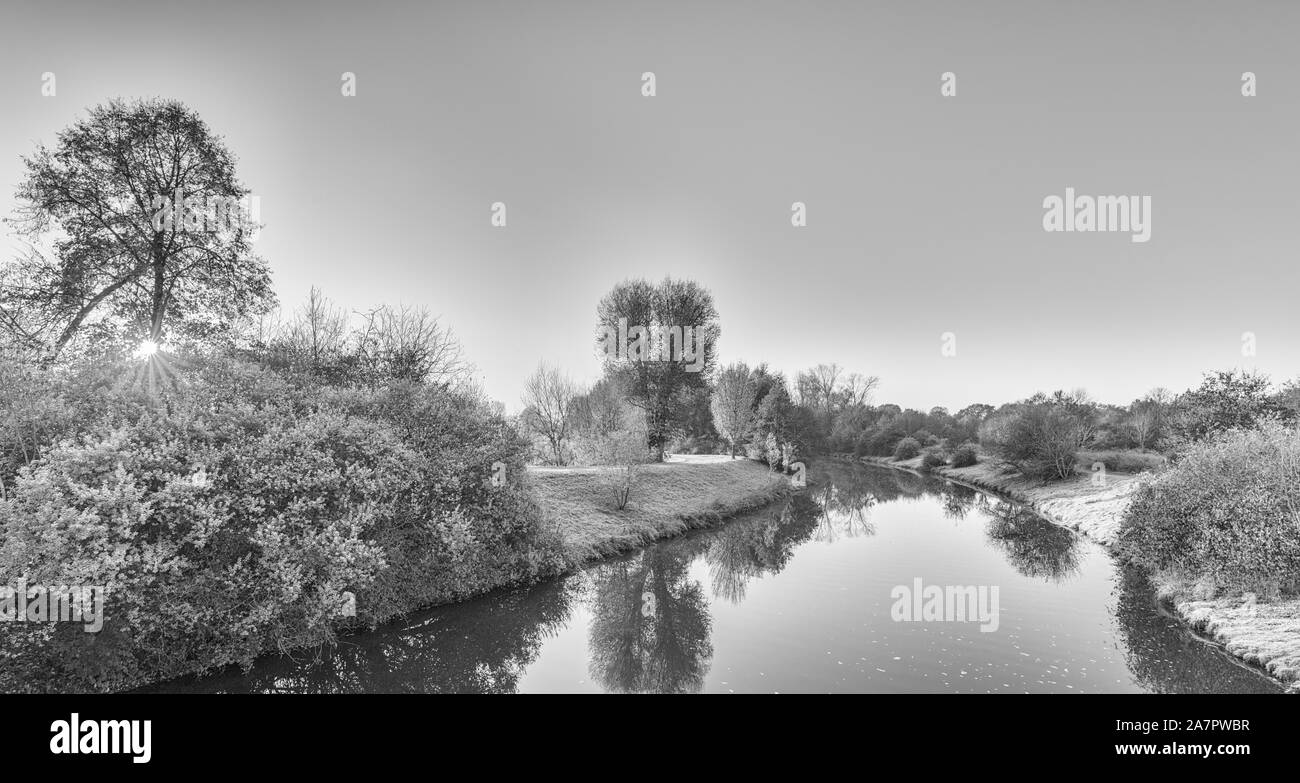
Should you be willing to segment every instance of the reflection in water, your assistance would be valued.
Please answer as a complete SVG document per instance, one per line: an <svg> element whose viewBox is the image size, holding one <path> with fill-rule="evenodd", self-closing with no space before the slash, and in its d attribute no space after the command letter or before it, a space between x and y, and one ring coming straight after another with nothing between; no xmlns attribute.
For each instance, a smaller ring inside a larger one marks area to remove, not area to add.
<svg viewBox="0 0 1300 783"><path fill-rule="evenodd" d="M1059 582L1073 575L1078 568L1077 544L1080 538L1072 531L1044 520L1026 507L1001 501L983 510L989 517L987 532L989 537L1007 557L1020 574L1053 582Z"/></svg>
<svg viewBox="0 0 1300 783"><path fill-rule="evenodd" d="M706 537L705 559L709 566L714 597L739 605L744 599L746 585L753 579L767 573L780 573L793 555L796 546L809 539L820 526L820 520L826 516L822 507L809 495L801 494L780 505L778 509L770 509L735 520Z"/></svg>
<svg viewBox="0 0 1300 783"><path fill-rule="evenodd" d="M831 543L839 539L873 535L875 531L868 518L868 510L877 501L872 491L873 487L868 474L851 464L837 462L828 465L819 471L820 479L808 491L809 496L820 508L820 516L815 534L815 540Z"/></svg>
<svg viewBox="0 0 1300 783"><path fill-rule="evenodd" d="M1281 688L1230 656L1220 647L1188 632L1184 623L1161 608L1154 599L1154 590L1140 570L1129 566L1123 569L1114 613L1122 637L1126 663L1144 689L1159 693L1195 693L1212 692L1253 693L1276 692Z"/></svg>
<svg viewBox="0 0 1300 783"><path fill-rule="evenodd" d="M404 627L346 637L336 646L315 655L304 653L260 659L247 674L233 669L214 676L153 687L145 690L164 691L306 693L406 692L415 693L514 693L520 676L534 660L543 640L567 623L577 596L577 583L559 579L528 590L498 593L470 602L425 612Z"/></svg>
<svg viewBox="0 0 1300 783"><path fill-rule="evenodd" d="M612 692L693 692L725 682L726 671L715 676L715 613L744 614L727 629L734 667L737 647L759 656L773 646L789 655L777 663L806 690L849 689L844 658L829 662L829 649L856 632L855 662L868 690L974 687L947 669L1013 672L1023 681L1054 687L1075 687L1055 679L1074 666L1077 686L1156 691L1277 691L1276 685L1191 634L1156 604L1152 589L1136 570L1115 562L1098 547L1014 504L1002 502L971 488L905 472L832 461L813 466L807 491L708 531L684 536L530 589L504 592L418 614L406 624L348 638L321 656L263 658L247 674L236 670L153 688L162 691L355 692L515 692L545 651L563 671L577 655L593 685ZM911 636L888 620L888 603L871 603L901 576L885 567L900 555L941 577L962 578L942 554L956 545L986 568L1000 568L1013 579L1021 616L1008 622L1006 635L962 636L960 629L934 628L930 636ZM755 601L748 593L755 580L778 577L796 559L834 567L843 557L849 570L782 577L782 588ZM879 541L872 512L900 502L928 515L885 514L892 536ZM1072 613L1101 620L1062 621L1061 602L1075 602ZM1108 601L1096 591L1067 590L1080 581L1102 588L1113 585ZM835 616L826 626L798 624L820 611ZM792 600L793 621L776 605L781 597ZM547 686L562 690L584 683L576 678ZM954 657L953 664L928 657L933 651ZM958 525L934 528L931 521L947 518ZM990 554L969 551L982 541ZM890 655L868 658L890 644ZM848 585L858 577L878 582Z"/></svg>
<svg viewBox="0 0 1300 783"><path fill-rule="evenodd" d="M711 622L702 586L687 575L690 558L663 548L651 548L623 561L596 569L593 579L594 606L589 639L591 676L609 691L677 693L698 691L702 685L714 651L709 639Z"/></svg>
<svg viewBox="0 0 1300 783"><path fill-rule="evenodd" d="M959 521L964 520L975 506L977 502L977 498L981 500L986 500L986 496L967 486L956 484L948 484L943 493L943 506L945 517Z"/></svg>

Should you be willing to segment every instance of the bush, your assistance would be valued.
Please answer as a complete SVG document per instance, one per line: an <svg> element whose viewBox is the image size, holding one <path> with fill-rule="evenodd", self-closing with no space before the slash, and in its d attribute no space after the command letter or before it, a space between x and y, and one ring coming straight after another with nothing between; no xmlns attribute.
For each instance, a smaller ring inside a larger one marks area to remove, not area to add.
<svg viewBox="0 0 1300 783"><path fill-rule="evenodd" d="M1174 427L1179 438L1184 441L1199 441L1230 430L1254 428L1262 422L1275 418L1289 419L1291 412L1269 393L1270 385L1267 376L1237 371L1222 371L1205 375L1201 386L1184 394L1177 400Z"/></svg>
<svg viewBox="0 0 1300 783"><path fill-rule="evenodd" d="M938 467L946 465L946 460L941 450L937 448L928 448L924 452L920 466L922 470L928 471Z"/></svg>
<svg viewBox="0 0 1300 783"><path fill-rule="evenodd" d="M1260 430L1234 431L1194 446L1181 461L1141 488L1127 511L1118 540L1121 551L1132 560L1176 583L1200 586L1203 591L1246 590L1269 596L1296 593L1300 586L1300 462L1300 434L1276 424L1265 424Z"/></svg>
<svg viewBox="0 0 1300 783"><path fill-rule="evenodd" d="M921 444L915 439L910 437L906 437L897 442L893 455L893 459L899 461L912 459L918 456L921 451Z"/></svg>
<svg viewBox="0 0 1300 783"><path fill-rule="evenodd" d="M366 392L299 386L270 371L228 360L194 359L181 363L187 383L156 398L129 383L107 383L113 373L130 378L126 367L46 378L63 404L78 410L76 433L42 447L40 456L21 467L0 505L0 574L32 584L106 586L104 631L91 635L70 624L24 624L0 637L0 690L115 690L237 663L246 665L265 652L331 643L339 629L351 623L374 625L418 607L553 573L560 565L558 544L543 526L539 510L520 481L525 444L473 397L415 383ZM493 488L488 480L495 461L508 465L506 486ZM346 592L355 596L356 618L340 617Z"/></svg>
<svg viewBox="0 0 1300 783"><path fill-rule="evenodd" d="M1109 472L1126 473L1137 473L1145 471L1157 472L1167 465L1168 459L1159 453L1130 450L1118 450L1114 451L1080 451L1077 456L1079 464L1087 471L1095 463L1101 462Z"/></svg>
<svg viewBox="0 0 1300 783"><path fill-rule="evenodd" d="M953 467L959 468L972 466L978 464L978 450L974 443L965 443L956 448L952 453L951 463Z"/></svg>
<svg viewBox="0 0 1300 783"><path fill-rule="evenodd" d="M924 447L933 446L940 443L940 438L924 429L919 429L910 436Z"/></svg>
<svg viewBox="0 0 1300 783"><path fill-rule="evenodd" d="M1064 479L1074 474L1078 452L1087 440L1087 430L1084 422L1061 406L1041 403L1029 403L1012 406L996 414L981 426L980 443L1005 462L1012 465L1028 477L1042 479Z"/></svg>

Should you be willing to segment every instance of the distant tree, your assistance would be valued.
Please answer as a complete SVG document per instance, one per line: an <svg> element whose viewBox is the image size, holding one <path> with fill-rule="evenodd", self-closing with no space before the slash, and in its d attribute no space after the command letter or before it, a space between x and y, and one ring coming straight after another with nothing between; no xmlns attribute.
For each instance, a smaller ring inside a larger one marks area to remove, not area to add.
<svg viewBox="0 0 1300 783"><path fill-rule="evenodd" d="M839 379L843 371L839 364L820 364L811 370L811 376L817 396L817 400L828 416L832 412L835 402Z"/></svg>
<svg viewBox="0 0 1300 783"><path fill-rule="evenodd" d="M553 464L566 465L566 446L573 421L573 403L578 391L575 383L558 368L539 363L538 367L526 382L522 401L525 407L522 418L525 428L531 433L544 439L550 448Z"/></svg>
<svg viewBox="0 0 1300 783"><path fill-rule="evenodd" d="M880 380L877 376L864 376L859 373L851 373L844 379L840 392L841 403L844 408L852 408L866 405Z"/></svg>
<svg viewBox="0 0 1300 783"><path fill-rule="evenodd" d="M614 380L603 377L584 393L576 395L571 406L571 415L573 419L573 428L574 432L592 433L605 435L623 428L624 396Z"/></svg>
<svg viewBox="0 0 1300 783"><path fill-rule="evenodd" d="M715 425L722 437L728 441L731 457L736 457L736 447L748 438L755 418L756 390L749 367L741 361L721 369L715 382L711 407Z"/></svg>
<svg viewBox="0 0 1300 783"><path fill-rule="evenodd" d="M1176 428L1180 436L1192 441L1198 441L1232 429L1248 429L1256 427L1263 419L1273 416L1285 416L1285 410L1269 395L1270 383L1266 375L1231 370L1206 374L1200 387L1185 393L1175 402L1178 410Z"/></svg>
<svg viewBox="0 0 1300 783"><path fill-rule="evenodd" d="M795 438L799 431L795 406L789 393L783 375L769 376L766 392L759 401L752 430L748 452L749 456L767 462L770 467L777 468L788 467L797 454L800 445Z"/></svg>
<svg viewBox="0 0 1300 783"><path fill-rule="evenodd" d="M980 443L995 456L1031 477L1043 479L1064 479L1073 475L1078 452L1090 444L1090 434L1094 425L1086 418L1087 412L1075 397L1037 395L1029 400L1004 406L985 420L980 429Z"/></svg>
<svg viewBox="0 0 1300 783"><path fill-rule="evenodd" d="M269 348L276 358L282 358L290 364L317 373L326 372L335 367L347 353L350 334L349 313L323 295L319 288L312 287L307 300L294 314L291 320L275 328L269 338Z"/></svg>
<svg viewBox="0 0 1300 783"><path fill-rule="evenodd" d="M461 346L449 329L444 328L436 317L423 307L395 307L384 305L362 314L362 325L355 338L357 358L369 377L380 380L406 380L454 387L468 378L470 368L463 358Z"/></svg>
<svg viewBox="0 0 1300 783"><path fill-rule="evenodd" d="M821 385L812 370L798 372L792 390L792 397L797 404L814 409L822 408Z"/></svg>
<svg viewBox="0 0 1300 783"><path fill-rule="evenodd" d="M91 109L86 117L60 133L54 150L41 145L31 157L24 157L25 177L17 187L18 215L9 221L29 244L27 253L5 269L0 280L0 325L13 341L54 360L80 335L97 344L121 345L168 339L211 340L231 335L233 325L270 308L274 302L267 265L250 250L257 226L244 204L249 192L236 178L234 157L196 113L176 100L125 101L115 100ZM37 248L48 237L54 237L50 248Z"/></svg>
<svg viewBox="0 0 1300 783"><path fill-rule="evenodd" d="M672 433L675 403L681 389L707 388L714 366L718 333L717 314L712 295L696 282L666 278L656 286L641 279L619 283L598 304L598 342L605 350L605 371L625 391L628 401L645 412L648 450L657 462L662 460L665 445ZM611 355L610 348L610 338L615 335L628 342L625 356ZM692 348L699 353L687 358L683 349L687 328L694 337ZM677 336L677 349L673 349L672 334Z"/></svg>

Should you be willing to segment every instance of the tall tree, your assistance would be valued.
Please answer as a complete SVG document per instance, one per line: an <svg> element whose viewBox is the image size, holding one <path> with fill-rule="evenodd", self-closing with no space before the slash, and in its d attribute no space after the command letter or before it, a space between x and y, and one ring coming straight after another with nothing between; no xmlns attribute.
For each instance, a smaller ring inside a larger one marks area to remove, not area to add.
<svg viewBox="0 0 1300 783"><path fill-rule="evenodd" d="M756 390L749 367L741 361L721 369L716 380L711 403L711 409L716 427L721 435L727 439L732 457L736 456L737 445L742 443L748 438L755 416L755 398Z"/></svg>
<svg viewBox="0 0 1300 783"><path fill-rule="evenodd" d="M880 382L879 376L864 376L859 373L852 373L845 377L840 394L844 408L852 408L866 405L872 393Z"/></svg>
<svg viewBox="0 0 1300 783"><path fill-rule="evenodd" d="M681 389L707 388L714 365L719 328L712 294L693 281L665 278L658 286L643 280L631 280L618 284L599 302L597 343L604 350L606 374L616 379L632 404L645 411L649 452L657 460L662 460L665 444L671 435L675 402Z"/></svg>
<svg viewBox="0 0 1300 783"><path fill-rule="evenodd" d="M843 369L836 363L831 364L819 364L810 371L811 379L816 390L818 399L827 416L831 414L835 401L838 381Z"/></svg>
<svg viewBox="0 0 1300 783"><path fill-rule="evenodd" d="M235 158L193 110L171 100L113 101L90 109L88 116L61 132L53 150L41 145L31 157L22 158L27 173L17 189L18 213L10 222L31 248L0 276L0 324L15 340L55 358L82 334L110 343L212 338L229 333L232 324L268 309L274 302L267 265L250 250L257 226L248 190L235 178Z"/></svg>

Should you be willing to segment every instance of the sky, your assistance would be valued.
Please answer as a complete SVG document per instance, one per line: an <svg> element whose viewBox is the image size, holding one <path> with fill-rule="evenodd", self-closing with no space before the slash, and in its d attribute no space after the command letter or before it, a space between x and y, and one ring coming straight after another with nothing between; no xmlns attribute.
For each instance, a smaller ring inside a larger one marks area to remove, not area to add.
<svg viewBox="0 0 1300 783"><path fill-rule="evenodd" d="M1084 387L1097 399L1124 404L1158 385L1182 391L1213 369L1257 369L1279 380L1300 375L1296 214L1300 127L1300 4L1163 2L706 2L36 2L7 0L0 12L0 215L12 214L21 157L110 97L175 97L197 111L238 157L238 176L260 200L264 224L256 250L269 262L282 306L295 308L315 285L339 304L357 311L383 303L426 306L454 331L487 394L517 411L524 380L542 359L587 382L600 375L594 342L597 302L612 286L628 278L691 277L712 291L721 319L720 360L765 363L791 374L822 362L882 378L874 400L919 408L1005 402L1043 390ZM1126 233L1044 231L1044 198L1076 194L1150 196L1151 237L1139 244ZM792 226L792 203L806 204L807 226ZM493 202L506 204L506 227L491 225ZM1244 71L1256 73L1256 96L1241 95ZM356 74L356 96L342 96L342 73ZM944 72L955 74L956 95L940 95ZM41 95L45 72L56 74L56 95ZM655 96L642 95L644 72L655 73ZM13 258L20 243L7 235L0 253ZM1243 355L1243 333L1254 334L1255 356Z"/></svg>

